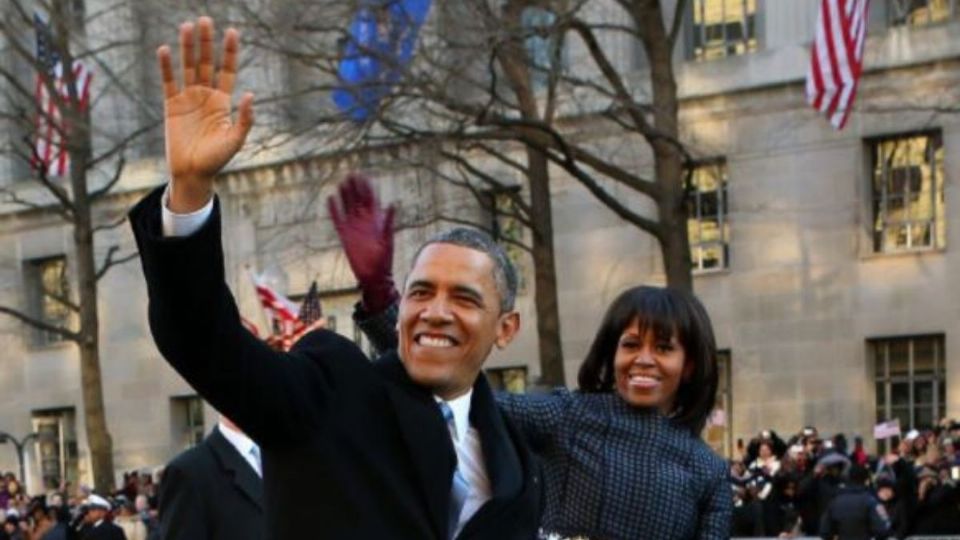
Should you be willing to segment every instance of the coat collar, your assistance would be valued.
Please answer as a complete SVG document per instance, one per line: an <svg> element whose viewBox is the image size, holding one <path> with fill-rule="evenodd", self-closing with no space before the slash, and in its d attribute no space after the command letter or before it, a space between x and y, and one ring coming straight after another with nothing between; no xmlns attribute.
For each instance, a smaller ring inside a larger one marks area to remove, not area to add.
<svg viewBox="0 0 960 540"><path fill-rule="evenodd" d="M220 466L232 478L237 489L253 502L259 509L263 511L263 488L262 481L252 468L229 441L223 435L216 426L205 441L211 449Z"/></svg>
<svg viewBox="0 0 960 540"><path fill-rule="evenodd" d="M438 537L446 537L450 489L456 457L450 436L432 393L411 380L397 354L392 351L375 361L375 367L387 381L394 383L388 385L388 393L394 403L393 411L401 427L401 432L418 475L431 520ZM477 431L482 445L488 475L491 482L491 498L465 525L460 536L467 536L470 531L493 517L510 501L520 494L524 483L523 468L512 437L495 402L492 391L485 377L481 373L474 385L470 411L470 421Z"/></svg>

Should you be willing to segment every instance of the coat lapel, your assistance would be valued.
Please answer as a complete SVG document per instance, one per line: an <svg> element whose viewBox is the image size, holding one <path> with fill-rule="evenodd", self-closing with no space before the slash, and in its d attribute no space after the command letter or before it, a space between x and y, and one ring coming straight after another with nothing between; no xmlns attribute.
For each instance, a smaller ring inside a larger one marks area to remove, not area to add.
<svg viewBox="0 0 960 540"><path fill-rule="evenodd" d="M487 530L499 514L521 495L524 485L524 468L510 433L496 404L491 390L485 376L481 374L474 386L474 391L471 403L470 417L471 425L477 430L483 450L487 472L491 485L491 497L465 525L459 536L465 538L475 536L478 531Z"/></svg>
<svg viewBox="0 0 960 540"><path fill-rule="evenodd" d="M448 509L453 471L456 461L453 446L438 406L431 393L413 383L396 354L391 352L375 362L375 367L388 382L387 392L411 461L414 465L432 525L438 538L445 538L447 534Z"/></svg>
<svg viewBox="0 0 960 540"><path fill-rule="evenodd" d="M250 465L239 453L237 449L222 435L219 428L215 428L208 437L207 441L221 467L233 480L235 487L256 505L258 509L263 510L263 492L262 481Z"/></svg>

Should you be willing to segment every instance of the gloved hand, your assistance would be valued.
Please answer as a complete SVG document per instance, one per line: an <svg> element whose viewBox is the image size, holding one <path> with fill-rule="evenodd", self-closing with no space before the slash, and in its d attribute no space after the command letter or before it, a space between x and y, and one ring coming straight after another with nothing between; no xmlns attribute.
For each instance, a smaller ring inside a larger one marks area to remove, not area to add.
<svg viewBox="0 0 960 540"><path fill-rule="evenodd" d="M380 207L368 178L358 174L352 174L338 187L339 197L331 196L327 201L330 215L349 264L361 288L363 308L370 314L377 314L399 300L392 276L393 238L393 225L395 210L392 205L384 209Z"/></svg>

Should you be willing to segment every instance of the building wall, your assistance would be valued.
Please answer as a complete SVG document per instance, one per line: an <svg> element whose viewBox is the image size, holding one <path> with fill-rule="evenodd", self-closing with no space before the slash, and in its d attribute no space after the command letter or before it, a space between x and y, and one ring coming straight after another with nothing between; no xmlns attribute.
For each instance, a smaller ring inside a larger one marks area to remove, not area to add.
<svg viewBox="0 0 960 540"><path fill-rule="evenodd" d="M761 50L746 56L678 65L684 135L696 157L725 157L729 175L730 266L726 270L696 276L695 287L713 318L720 348L730 350L732 361L731 437L747 437L766 427L787 433L809 423L828 433L840 430L868 435L875 420L872 362L867 344L869 338L934 333L946 334L948 415L960 416L960 337L957 290L950 281L960 268L957 250L960 164L960 115L936 112L932 107L958 103L960 27L956 22L921 30L887 29L874 22L867 45L867 66L856 113L839 134L803 102L803 82L816 10L770 1L762 2ZM245 316L264 326L247 273L269 269L285 277L289 294L303 294L314 279L328 293L323 305L337 320L337 330L353 338L349 314L357 293L322 204L344 172L359 168L372 172L383 200L396 202L404 228L397 236L395 274L401 283L417 244L443 225L434 219L446 215L482 222L485 218L467 194L442 183L426 171L411 170L401 149L389 152L289 161L276 151L251 156L221 179L228 281ZM113 269L101 282L100 308L105 401L119 470L160 466L178 450L170 399L193 392L159 357L146 324L146 293L138 261ZM558 170L554 172L554 211L562 331L568 382L572 384L606 305L626 286L664 282L656 242L603 208L585 190ZM947 248L912 254L872 255L869 173L864 138L928 128L942 129L946 154ZM0 317L0 429L20 436L31 430L31 411L62 407L75 407L82 474L88 470L76 350L69 344L31 347L24 324ZM72 253L70 231L50 215L0 204L0 302L21 305L25 302L22 262L34 257ZM515 343L489 360L491 367L527 365L532 380L539 375L530 261L521 261L529 284L518 299L524 327ZM99 210L106 217L119 214L166 177L160 160L155 157L131 161L117 194ZM607 156L645 171L652 165L643 141L584 126ZM130 233L122 226L97 243L101 256L115 242L125 253L134 247ZM618 65L636 65L636 48L615 43ZM630 206L652 212L650 203L625 192L614 192ZM16 468L10 447L0 450L0 469ZM136 107L124 106L122 123L137 115ZM205 417L208 429L217 417L208 406ZM39 193L21 182L23 193Z"/></svg>

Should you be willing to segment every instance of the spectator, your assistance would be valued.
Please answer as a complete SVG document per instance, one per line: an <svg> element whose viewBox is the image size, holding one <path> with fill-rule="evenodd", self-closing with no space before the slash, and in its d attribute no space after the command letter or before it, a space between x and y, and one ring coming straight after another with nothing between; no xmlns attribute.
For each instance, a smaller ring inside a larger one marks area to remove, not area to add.
<svg viewBox="0 0 960 540"><path fill-rule="evenodd" d="M884 508L868 488L870 474L864 466L852 465L849 470L848 481L840 488L836 497L829 505L821 518L820 531L821 538L828 540L836 538L840 540L866 540L876 537L885 537L889 532L889 521Z"/></svg>
<svg viewBox="0 0 960 540"><path fill-rule="evenodd" d="M919 536L960 534L960 491L955 485L942 483L938 472L928 467L924 467L918 474L918 504L916 510L915 526L912 533Z"/></svg>

